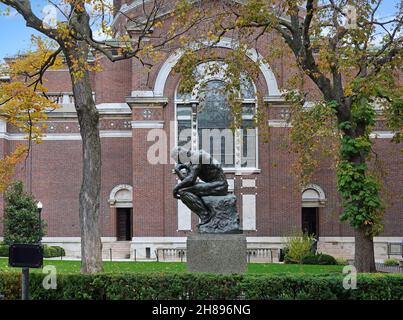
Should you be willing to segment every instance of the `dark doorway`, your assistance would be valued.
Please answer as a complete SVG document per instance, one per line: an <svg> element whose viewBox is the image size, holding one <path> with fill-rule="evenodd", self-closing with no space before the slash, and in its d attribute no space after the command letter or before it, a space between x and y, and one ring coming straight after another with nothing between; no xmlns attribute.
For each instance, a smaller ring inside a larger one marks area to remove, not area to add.
<svg viewBox="0 0 403 320"><path fill-rule="evenodd" d="M132 209L130 208L117 208L117 240L120 241L127 241L132 239Z"/></svg>
<svg viewBox="0 0 403 320"><path fill-rule="evenodd" d="M302 210L302 231L307 234L312 235L317 239L318 239L319 235L319 229L318 212L318 208L314 207L313 208L307 207L303 207Z"/></svg>

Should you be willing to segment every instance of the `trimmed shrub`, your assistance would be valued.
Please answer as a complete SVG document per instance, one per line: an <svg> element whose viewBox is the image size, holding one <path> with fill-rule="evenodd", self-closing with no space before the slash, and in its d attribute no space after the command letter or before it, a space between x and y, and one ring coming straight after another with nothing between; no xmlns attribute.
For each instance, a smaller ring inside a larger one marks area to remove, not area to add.
<svg viewBox="0 0 403 320"><path fill-rule="evenodd" d="M343 285L344 274L314 275L281 274L263 275L233 275L176 273L146 273L81 275L83 274L57 274L57 289L45 290L42 285L43 278L47 275L39 273L32 273L30 277L30 298L36 300L131 300L164 300L168 299L177 300L234 299L298 299L329 299L350 300L393 299L398 300L403 299L403 277L397 275L375 274L359 274L357 280L357 290L344 290ZM20 299L19 273L0 273L0 293L7 299Z"/></svg>
<svg viewBox="0 0 403 320"><path fill-rule="evenodd" d="M310 255L304 256L302 260L302 264L312 265L316 265L319 264L318 261L318 255L308 254Z"/></svg>
<svg viewBox="0 0 403 320"><path fill-rule="evenodd" d="M49 258L65 256L65 251L62 247L58 246L49 246L45 245L44 244L43 249L44 258Z"/></svg>
<svg viewBox="0 0 403 320"><path fill-rule="evenodd" d="M0 257L8 257L9 253L9 246L4 244L0 244Z"/></svg>
<svg viewBox="0 0 403 320"><path fill-rule="evenodd" d="M387 259L384 261L384 265L387 266L399 266L399 260L393 258L391 259Z"/></svg>
<svg viewBox="0 0 403 320"><path fill-rule="evenodd" d="M341 265L344 266L349 265L349 263L347 259L340 258L336 258L337 264L337 265Z"/></svg>
<svg viewBox="0 0 403 320"><path fill-rule="evenodd" d="M311 254L311 250L314 242L315 241L313 237L306 234L298 234L298 235L286 238L286 250L284 262L290 264L301 264L304 257L305 257Z"/></svg>
<svg viewBox="0 0 403 320"><path fill-rule="evenodd" d="M315 255L311 254L306 256L302 259L302 263L304 264L317 265L336 265L338 264L336 260L333 256L325 254L319 254Z"/></svg>
<svg viewBox="0 0 403 320"><path fill-rule="evenodd" d="M65 256L65 251L62 247L58 246L51 246L43 245L43 254L44 258L51 258L56 257ZM0 257L8 257L9 253L9 246L7 245L1 245L0 243Z"/></svg>
<svg viewBox="0 0 403 320"><path fill-rule="evenodd" d="M0 295L1 299L10 300L17 300L21 299L21 283L20 274L16 273L4 272L0 272Z"/></svg>

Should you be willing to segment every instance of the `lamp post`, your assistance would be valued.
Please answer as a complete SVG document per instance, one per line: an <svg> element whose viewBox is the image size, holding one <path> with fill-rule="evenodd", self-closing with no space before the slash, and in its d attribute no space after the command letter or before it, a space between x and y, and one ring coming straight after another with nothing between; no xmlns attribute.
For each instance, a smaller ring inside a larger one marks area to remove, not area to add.
<svg viewBox="0 0 403 320"><path fill-rule="evenodd" d="M39 217L39 222L41 230L42 228L42 223L41 214L43 206L43 204L39 201L37 204L37 208ZM42 241L42 238L41 239Z"/></svg>
<svg viewBox="0 0 403 320"><path fill-rule="evenodd" d="M38 214L39 214L39 218L41 221L41 214L43 206L43 204L39 201L37 204Z"/></svg>

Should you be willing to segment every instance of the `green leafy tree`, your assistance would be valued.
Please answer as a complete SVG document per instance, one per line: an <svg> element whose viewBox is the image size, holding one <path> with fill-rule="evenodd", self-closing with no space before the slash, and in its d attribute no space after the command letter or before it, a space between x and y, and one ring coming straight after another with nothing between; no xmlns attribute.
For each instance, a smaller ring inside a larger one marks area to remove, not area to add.
<svg viewBox="0 0 403 320"><path fill-rule="evenodd" d="M26 78L37 78L41 84L47 70L53 66L59 56L63 55L66 67L70 72L75 107L78 119L82 141L82 157L83 161L82 182L79 197L79 213L81 237L81 272L86 273L95 273L103 271L102 258L101 230L99 221L100 209L101 169L101 149L99 112L96 107L91 80L91 73L99 71L101 67L99 62L101 57L105 57L113 62L129 59L138 59L145 67L150 67L153 60L158 58L158 49L180 36L196 24L192 20L171 26L168 31L160 30L160 23L158 17L165 15L171 1L144 1L137 9L133 16L126 15L120 8L121 1L115 1L118 6L114 8L113 2L103 0L79 0L75 1L65 0L56 1L46 0L37 3L31 0L0 0L6 7L3 13L8 15L13 8L26 22L27 27L34 29L55 45L53 52L49 54L43 64L37 66L36 71L25 74ZM118 12L122 14L127 24L132 24L136 26L136 33L125 33L121 36L117 36L113 23L114 17ZM43 19L35 7L42 5L47 7L52 6L56 14ZM98 39L96 30L105 36L103 40ZM155 41L151 46L148 41L150 37Z"/></svg>
<svg viewBox="0 0 403 320"><path fill-rule="evenodd" d="M40 243L41 240L45 233L46 224L39 216L37 205L37 202L31 194L24 192L23 188L23 184L21 181L17 181L8 188L5 194L4 225L5 228L4 233L4 242L9 245L19 243L29 244L34 243Z"/></svg>

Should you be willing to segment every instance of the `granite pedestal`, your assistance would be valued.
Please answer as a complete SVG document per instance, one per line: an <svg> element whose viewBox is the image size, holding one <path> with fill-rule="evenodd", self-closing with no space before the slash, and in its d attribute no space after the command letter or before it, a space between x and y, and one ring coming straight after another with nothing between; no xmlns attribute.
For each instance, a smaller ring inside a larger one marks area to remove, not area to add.
<svg viewBox="0 0 403 320"><path fill-rule="evenodd" d="M246 236L242 234L195 234L187 237L187 265L188 271L193 272L227 273L242 273L246 272L247 268Z"/></svg>

